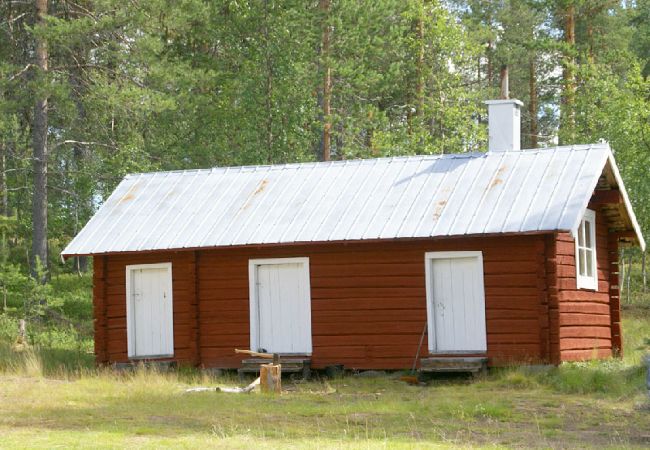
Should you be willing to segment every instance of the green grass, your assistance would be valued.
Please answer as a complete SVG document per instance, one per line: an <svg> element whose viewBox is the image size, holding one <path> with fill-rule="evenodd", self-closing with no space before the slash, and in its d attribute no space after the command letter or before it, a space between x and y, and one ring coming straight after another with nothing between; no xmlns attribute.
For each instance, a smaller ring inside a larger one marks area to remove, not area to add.
<svg viewBox="0 0 650 450"><path fill-rule="evenodd" d="M481 378L451 377L434 378L424 386L409 386L393 375L375 378L347 376L331 380L319 379L309 382L284 382L287 391L278 397L260 394L184 393L191 386L232 386L241 384L235 375L214 378L191 368L165 374L144 368L125 374L94 368L89 352L61 347L37 346L22 352L13 351L10 341L0 340L0 447L142 447L311 448L426 447L642 447L650 445L650 406L645 389L641 356L649 351L650 319L649 311L638 308L624 311L626 353L624 359L568 364L542 370L518 367L496 370Z"/></svg>
<svg viewBox="0 0 650 450"><path fill-rule="evenodd" d="M527 389L542 386L550 388L557 392L569 394L591 394L599 396L620 397L629 397L644 392L645 387L646 367L644 361L645 356L650 354L650 308L634 306L625 309L623 320L624 344L624 358L568 363L563 363L559 367L546 370L532 370L526 367L516 367L494 371L493 377L499 379L502 385Z"/></svg>
<svg viewBox="0 0 650 450"><path fill-rule="evenodd" d="M648 412L642 408L642 396L620 398L562 394L544 386L527 389L513 389L489 378L478 382L439 380L424 386L409 386L390 376L374 379L346 377L329 382L325 380L284 385L291 390L279 397L256 394L184 393L185 388L198 384L212 386L237 384L234 378L190 378L144 370L122 375L102 371L65 378L40 377L36 366L21 373L0 377L1 416L0 423L1 445L38 447L67 446L117 447L204 446L247 447L252 446L295 447L444 446L571 446L589 444L596 446L642 445L647 437L642 436Z"/></svg>
<svg viewBox="0 0 650 450"><path fill-rule="evenodd" d="M625 280L622 280L622 284L621 301L624 306L648 306L650 302L650 259L648 259L647 263L649 267L646 267L646 276L647 276L645 292L643 286L643 279L641 259L640 253L634 253L634 255L630 275L630 289L628 294L627 287L627 275L625 276ZM625 270L629 269L626 258Z"/></svg>

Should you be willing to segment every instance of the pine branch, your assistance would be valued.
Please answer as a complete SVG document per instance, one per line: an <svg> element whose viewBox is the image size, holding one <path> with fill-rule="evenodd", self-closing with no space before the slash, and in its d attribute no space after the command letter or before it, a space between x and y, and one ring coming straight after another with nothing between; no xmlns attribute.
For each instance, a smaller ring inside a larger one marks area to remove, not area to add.
<svg viewBox="0 0 650 450"><path fill-rule="evenodd" d="M21 76L26 72L32 67L33 67L33 64L30 63L25 66L25 67L15 74L11 76L8 80L10 82Z"/></svg>
<svg viewBox="0 0 650 450"><path fill-rule="evenodd" d="M63 145L71 144L75 145L88 146L99 146L113 149L117 149L117 146L110 144L102 143L100 142L88 141L66 140L64 140L53 145L52 149L55 149Z"/></svg>
<svg viewBox="0 0 650 450"><path fill-rule="evenodd" d="M27 13L23 13L13 18L8 19L5 21L4 22L5 24L10 25L14 22L18 21L19 20L23 17L27 15Z"/></svg>

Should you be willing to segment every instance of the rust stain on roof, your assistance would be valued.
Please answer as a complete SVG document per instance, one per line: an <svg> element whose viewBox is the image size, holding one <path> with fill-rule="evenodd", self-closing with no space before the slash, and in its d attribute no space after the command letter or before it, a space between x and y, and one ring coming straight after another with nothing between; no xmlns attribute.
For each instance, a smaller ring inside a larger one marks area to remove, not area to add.
<svg viewBox="0 0 650 450"><path fill-rule="evenodd" d="M136 198L136 194L139 189L140 185L140 182L136 182L129 190L126 194L117 201L117 205L123 204L128 202Z"/></svg>
<svg viewBox="0 0 650 450"><path fill-rule="evenodd" d="M498 169L494 179L490 185L489 188L490 190L498 185L503 183L503 180L500 178L503 173L508 168L507 165L503 165Z"/></svg>
<svg viewBox="0 0 650 450"><path fill-rule="evenodd" d="M263 179L260 183L258 187L253 194L253 196L254 196L260 193L265 190L266 186L268 185L268 181L267 179Z"/></svg>
<svg viewBox="0 0 650 450"><path fill-rule="evenodd" d="M433 222L437 222L441 215L447 203L447 200L442 200L438 202L437 201L435 212L434 210L433 218Z"/></svg>
<svg viewBox="0 0 650 450"><path fill-rule="evenodd" d="M119 203L123 203L131 200L135 198L134 194L130 192L128 193L117 202Z"/></svg>
<svg viewBox="0 0 650 450"><path fill-rule="evenodd" d="M265 190L269 182L267 179L262 179L260 183L258 185L255 190L247 199L247 200L240 210L241 211L246 210L251 205L252 201L254 198Z"/></svg>
<svg viewBox="0 0 650 450"><path fill-rule="evenodd" d="M499 178L495 178L492 183L491 182L490 188L492 188L498 185L503 183L503 180Z"/></svg>

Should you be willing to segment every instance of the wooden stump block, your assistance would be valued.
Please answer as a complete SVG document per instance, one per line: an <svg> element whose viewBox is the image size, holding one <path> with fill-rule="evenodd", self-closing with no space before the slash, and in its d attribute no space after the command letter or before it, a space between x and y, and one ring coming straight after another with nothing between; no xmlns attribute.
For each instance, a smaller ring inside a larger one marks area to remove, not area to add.
<svg viewBox="0 0 650 450"><path fill-rule="evenodd" d="M281 364L265 364L260 366L260 386L262 392L281 393Z"/></svg>

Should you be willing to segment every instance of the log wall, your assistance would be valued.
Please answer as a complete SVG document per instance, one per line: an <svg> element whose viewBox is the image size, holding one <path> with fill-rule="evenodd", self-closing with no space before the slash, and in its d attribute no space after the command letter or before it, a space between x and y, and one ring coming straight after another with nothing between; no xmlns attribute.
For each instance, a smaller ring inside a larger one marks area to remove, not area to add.
<svg viewBox="0 0 650 450"><path fill-rule="evenodd" d="M202 251L199 272L201 324L201 351L203 362L206 366L237 367L241 358L233 353L233 347L249 348L249 332L248 259L308 256L310 260L313 347L312 364L316 368L334 364L342 364L354 368L407 368L412 364L426 319L426 307L424 253L428 251L482 250L484 259L488 356L495 362L542 358L539 317L540 275L537 265L538 252L543 252L542 237L526 237L369 244L325 245ZM425 338L422 354L428 352Z"/></svg>
<svg viewBox="0 0 650 450"><path fill-rule="evenodd" d="M536 235L430 240L249 247L96 256L94 282L95 321L97 362L127 362L125 267L132 264L171 262L173 275L175 360L185 364L227 368L239 368L242 357L234 354L233 348L249 348L249 313L248 260L257 258L310 257L313 344L312 365L317 368L339 363L351 368L401 369L411 367L426 319L426 307L424 253L428 251L458 251L479 250L483 252L486 305L488 356L492 366L520 362L542 362L582 356L594 339L598 339L599 355L610 355L612 344L605 319L610 320L609 304L605 297L610 282L607 264L607 244L599 225L599 263L603 292L595 296L575 290L575 277L571 288L571 269L575 270L573 246L565 235ZM420 356L426 356L428 345L425 339Z"/></svg>
<svg viewBox="0 0 650 450"><path fill-rule="evenodd" d="M612 258L618 259L612 252L612 247L609 243L609 234L606 220L598 208L591 208L596 210L596 247L598 282L598 290L576 289L575 241L569 233L557 233L555 244L557 263L559 346L559 359L563 361L608 357L613 354L612 327L612 320L620 321L620 316L616 317L612 314L612 307L618 313L618 299L610 303L611 269ZM617 330L620 337L620 325Z"/></svg>
<svg viewBox="0 0 650 450"><path fill-rule="evenodd" d="M488 352L491 362L497 364L525 360L543 360L547 358L548 319L540 316L546 297L546 270L539 268L545 251L544 236L514 237L376 243L322 244L276 247L257 247L106 256L96 257L95 273L96 353L99 362L122 362L127 360L125 265L171 261L173 269L175 359L182 363L203 365L209 367L239 367L241 357L232 353L235 347L249 348L249 330L248 259L309 256L312 302L313 367L341 364L354 368L410 368L426 318L426 302L423 254L428 251L482 250L484 259ZM421 355L427 354L427 343L425 338Z"/></svg>

